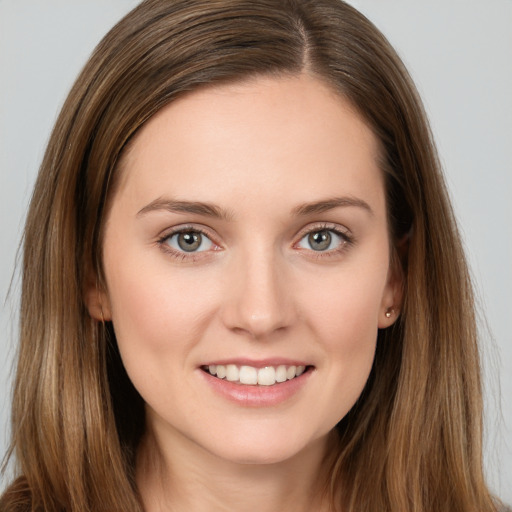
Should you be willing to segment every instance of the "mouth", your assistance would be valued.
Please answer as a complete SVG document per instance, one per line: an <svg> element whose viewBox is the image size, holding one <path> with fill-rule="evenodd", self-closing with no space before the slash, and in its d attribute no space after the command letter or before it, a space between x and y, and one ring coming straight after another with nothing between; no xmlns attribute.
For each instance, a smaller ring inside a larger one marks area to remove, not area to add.
<svg viewBox="0 0 512 512"><path fill-rule="evenodd" d="M245 386L272 386L296 379L306 372L310 371L313 367L308 365L290 365L266 366L259 368L247 365L225 364L202 365L201 369L208 374L219 379Z"/></svg>

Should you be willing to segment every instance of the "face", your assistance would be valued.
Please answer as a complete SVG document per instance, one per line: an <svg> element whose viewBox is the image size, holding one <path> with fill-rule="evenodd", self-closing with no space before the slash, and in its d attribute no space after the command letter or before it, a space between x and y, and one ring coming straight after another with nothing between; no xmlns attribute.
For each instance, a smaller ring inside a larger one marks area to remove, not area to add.
<svg viewBox="0 0 512 512"><path fill-rule="evenodd" d="M167 106L146 124L123 159L120 179L106 223L103 253L107 289L98 295L92 292L88 310L97 318L99 309L113 323L121 355L129 376L146 403L148 428L162 444L188 445L222 459L246 463L265 463L286 460L321 442L352 407L364 387L372 365L378 328L386 328L395 320L385 313L398 304L399 282L390 268L390 252L382 171L377 166L379 148L375 136L346 101L309 76L269 78L197 91Z"/></svg>

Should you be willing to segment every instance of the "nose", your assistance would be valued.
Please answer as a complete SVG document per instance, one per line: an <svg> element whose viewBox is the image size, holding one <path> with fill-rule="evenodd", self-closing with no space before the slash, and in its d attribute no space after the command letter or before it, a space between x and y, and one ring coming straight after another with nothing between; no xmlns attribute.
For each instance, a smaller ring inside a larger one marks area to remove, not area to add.
<svg viewBox="0 0 512 512"><path fill-rule="evenodd" d="M279 331L283 331L291 327L296 317L291 284L286 267L286 263L280 260L279 256L261 247L257 250L242 254L231 265L229 277L226 281L223 312L223 322L230 330L245 334L254 339L264 339Z"/></svg>

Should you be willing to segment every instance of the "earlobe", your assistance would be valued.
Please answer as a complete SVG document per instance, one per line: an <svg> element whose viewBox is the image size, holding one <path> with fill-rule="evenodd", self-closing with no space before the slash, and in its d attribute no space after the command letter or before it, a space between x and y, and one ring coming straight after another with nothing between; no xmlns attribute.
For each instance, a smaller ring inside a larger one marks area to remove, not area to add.
<svg viewBox="0 0 512 512"><path fill-rule="evenodd" d="M390 273L383 296L379 313L378 326L381 330L391 326L399 317L403 296L403 273L399 264L395 263L390 266Z"/></svg>
<svg viewBox="0 0 512 512"><path fill-rule="evenodd" d="M95 320L100 322L111 321L111 309L109 300L106 292L100 290L99 286L96 284L88 286L88 287L84 295L85 304L91 317Z"/></svg>
<svg viewBox="0 0 512 512"><path fill-rule="evenodd" d="M389 306L391 307L384 308L379 316L378 328L383 329L391 326L398 318L400 312L398 308L394 306Z"/></svg>

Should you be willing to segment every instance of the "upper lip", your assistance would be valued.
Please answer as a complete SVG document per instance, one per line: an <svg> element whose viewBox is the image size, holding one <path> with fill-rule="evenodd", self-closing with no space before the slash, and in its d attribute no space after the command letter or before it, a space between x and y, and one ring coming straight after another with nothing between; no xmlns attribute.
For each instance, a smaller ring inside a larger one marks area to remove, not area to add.
<svg viewBox="0 0 512 512"><path fill-rule="evenodd" d="M242 358L233 358L221 359L209 361L200 366L219 365L224 365L249 366L257 368L269 367L270 366L275 367L283 365L286 366L312 366L309 362L302 360L278 357L273 358L258 359Z"/></svg>

